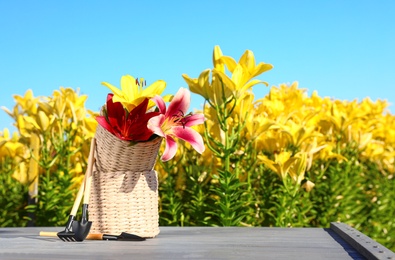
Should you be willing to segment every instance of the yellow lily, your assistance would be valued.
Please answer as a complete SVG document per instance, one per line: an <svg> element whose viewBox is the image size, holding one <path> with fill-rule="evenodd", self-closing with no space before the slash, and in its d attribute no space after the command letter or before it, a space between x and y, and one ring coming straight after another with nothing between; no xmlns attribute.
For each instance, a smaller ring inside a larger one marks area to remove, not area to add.
<svg viewBox="0 0 395 260"><path fill-rule="evenodd" d="M198 78L192 79L187 75L186 74L182 74L182 76L188 85L191 92L195 93L201 96L205 99L208 100L213 100L212 97L212 93L210 83L209 81L210 71L211 70L207 69L200 74Z"/></svg>
<svg viewBox="0 0 395 260"><path fill-rule="evenodd" d="M307 167L307 153L303 152L300 152L294 155L294 157L296 159L289 171L289 175L290 175L294 183L300 185L305 176L305 172Z"/></svg>
<svg viewBox="0 0 395 260"><path fill-rule="evenodd" d="M258 159L270 169L276 173L280 178L282 180L286 178L286 176L293 164L297 159L296 157L291 157L291 153L286 151L283 151L278 154L275 154L275 159L274 161L268 158L267 156L263 155L258 155Z"/></svg>
<svg viewBox="0 0 395 260"><path fill-rule="evenodd" d="M228 83L228 87L234 91L243 93L245 91L249 89L253 86L260 83L264 84L268 87L268 83L257 79L252 79L255 77L273 68L271 64L261 62L256 66L254 55L252 51L246 50L244 54L240 58L238 64L231 56L221 56L216 62L217 66L214 70L222 79L223 81ZM221 65L224 64L232 74L231 79L226 75L224 70ZM216 53L223 53L219 51L219 50L215 50Z"/></svg>
<svg viewBox="0 0 395 260"><path fill-rule="evenodd" d="M232 90L228 88L229 83L221 81L219 76L217 76L213 71L212 76L212 80L210 84L210 77L211 69L206 69L200 74L198 78L192 79L187 74L182 74L182 76L188 85L191 92L195 93L201 96L206 100L207 100L213 104L221 106L232 94Z"/></svg>
<svg viewBox="0 0 395 260"><path fill-rule="evenodd" d="M16 120L16 127L18 128L19 132L23 137L30 138L31 133L36 126L32 125L33 124L27 121L30 120L25 118L29 118L29 116L21 115L17 115Z"/></svg>
<svg viewBox="0 0 395 260"><path fill-rule="evenodd" d="M44 111L40 110L39 110L36 116L24 116L22 117L26 124L27 123L31 125L27 127L24 128L26 129L30 129L31 132L33 129L34 128L44 133L53 122L55 118L51 115L48 116ZM21 127L25 125L25 124L20 121L19 122L19 126Z"/></svg>
<svg viewBox="0 0 395 260"><path fill-rule="evenodd" d="M19 139L16 133L14 131L13 136L11 136L8 128L4 128L3 132L0 132L0 161L2 157L10 156L8 157L14 158L23 154L24 150L24 146L23 144L19 142Z"/></svg>
<svg viewBox="0 0 395 260"><path fill-rule="evenodd" d="M227 88L228 88L238 97L244 93L247 90L254 86L254 85L262 83L262 84L269 85L265 82L257 79L250 80L251 78L246 77L245 67L244 69L240 64L237 64L236 67L233 72L231 77L230 77L224 73L215 69L213 70L213 74L216 74L225 84Z"/></svg>
<svg viewBox="0 0 395 260"><path fill-rule="evenodd" d="M17 120L18 116L25 113L31 115L33 115L37 113L37 103L39 102L39 98L35 98L33 95L33 91L30 89L26 91L24 96L15 95L13 96L16 103L12 111L3 106L1 108L11 117L16 120Z"/></svg>
<svg viewBox="0 0 395 260"><path fill-rule="evenodd" d="M34 92L30 89L26 91L24 96L14 95L14 98L16 102L21 108L24 111L29 111L30 114L35 114L37 111L37 105L36 105L39 100L39 98L34 98L33 93Z"/></svg>
<svg viewBox="0 0 395 260"><path fill-rule="evenodd" d="M58 119L68 118L72 118L74 122L81 121L85 116L86 118L85 102L87 98L87 95L79 95L79 88L76 91L71 88L66 88L60 87L60 89L53 92L53 98L48 98L48 102L40 104L40 107L48 114L55 114Z"/></svg>
<svg viewBox="0 0 395 260"><path fill-rule="evenodd" d="M18 164L16 168L15 169L14 174L13 172L12 177L18 181L23 184L27 184L28 182L28 170L27 163L29 163L25 160L21 160Z"/></svg>
<svg viewBox="0 0 395 260"><path fill-rule="evenodd" d="M270 169L275 172L279 176L281 180L285 180L288 174L291 178L293 183L300 185L305 176L305 173L307 165L307 153L300 152L292 156L290 151L283 151L275 155L275 161L271 160L264 155L258 155L258 159Z"/></svg>
<svg viewBox="0 0 395 260"><path fill-rule="evenodd" d="M274 67L270 64L266 64L268 63L261 62L257 65L256 66L255 59L253 52L249 50L246 50L239 60L238 64L232 57L228 56L222 56L221 59L231 73L234 73L237 68L237 64L243 67L243 70L247 73L244 76L246 80L246 82L252 78L257 76L273 68Z"/></svg>
<svg viewBox="0 0 395 260"><path fill-rule="evenodd" d="M182 76L189 86L191 92L199 94L207 100L216 105L222 105L224 101L228 101L230 97L234 96L234 97L238 98L243 95L243 93L255 85L261 83L268 85L267 83L257 79L252 79L255 77L266 71L271 69L273 66L262 62L256 65L254 56L251 51L247 50L240 59L237 64L232 57L227 56L223 56L222 52L219 46L215 46L213 53L213 61L214 69L212 70L207 69L201 73L198 79L191 79L185 73ZM225 65L232 74L230 78L225 72ZM212 78L211 85L209 78L211 70L212 74Z"/></svg>
<svg viewBox="0 0 395 260"><path fill-rule="evenodd" d="M274 126L274 122L263 114L257 113L251 113L247 115L245 122L245 124L247 132L247 138L251 140L255 140L268 130L273 126ZM253 112L253 109L249 110Z"/></svg>
<svg viewBox="0 0 395 260"><path fill-rule="evenodd" d="M224 73L225 71L225 64L223 60L223 55L221 50L219 46L217 44L214 48L213 55L213 64L215 69Z"/></svg>
<svg viewBox="0 0 395 260"><path fill-rule="evenodd" d="M4 128L2 132L0 132L0 138L1 138L0 140L4 139L5 140L10 139L10 133L8 128Z"/></svg>
<svg viewBox="0 0 395 260"><path fill-rule="evenodd" d="M84 122L83 124L82 135L86 137L87 138L93 138L95 134L96 130L98 124L96 119L94 118L99 115L98 114L91 111L88 111L91 116L92 117L85 117L83 121Z"/></svg>
<svg viewBox="0 0 395 260"><path fill-rule="evenodd" d="M109 88L114 94L113 98L113 102L121 102L125 108L129 111L133 110L137 106L146 98L151 98L157 95L161 95L165 89L166 85L165 81L159 80L155 82L143 90L143 84L144 80L142 79L139 81L130 75L126 75L121 77L121 90L111 84L106 82L102 82L102 86L103 85ZM154 102L150 100L147 110L155 106ZM165 101L168 101L170 98L169 94L165 97Z"/></svg>
<svg viewBox="0 0 395 260"><path fill-rule="evenodd" d="M225 101L232 95L232 91L228 87L229 83L221 81L219 76L214 74L210 69L206 69L200 74L198 78L191 79L187 74L182 74L182 76L188 85L191 92L195 93L201 96L213 104L218 105L222 105L225 96ZM215 46L213 53L213 64L215 69L223 73L225 72L225 65L221 58L223 57L222 51L219 46ZM210 83L210 75L212 72L212 79Z"/></svg>
<svg viewBox="0 0 395 260"><path fill-rule="evenodd" d="M335 159L340 162L343 161L348 161L347 158L340 154L332 152L335 150L336 144L332 142L327 142L325 147L322 148L317 155L318 155L317 157L323 160Z"/></svg>
<svg viewBox="0 0 395 260"><path fill-rule="evenodd" d="M321 136L321 134L315 131L315 127L313 126L308 126L297 124L293 122L291 122L286 125L282 131L285 135L289 137L290 141L293 145L297 147L301 147L308 139L312 139Z"/></svg>

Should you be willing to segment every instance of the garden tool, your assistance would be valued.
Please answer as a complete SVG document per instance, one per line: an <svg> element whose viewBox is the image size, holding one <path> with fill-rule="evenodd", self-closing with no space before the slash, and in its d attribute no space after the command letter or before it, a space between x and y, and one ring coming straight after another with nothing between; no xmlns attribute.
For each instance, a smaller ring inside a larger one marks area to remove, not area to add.
<svg viewBox="0 0 395 260"><path fill-rule="evenodd" d="M56 234L60 239L66 242L69 241L74 241L74 232L72 232L72 223L74 222L77 211L81 202L84 189L84 182L82 182L73 205L72 209L67 221L66 226L64 231L58 232Z"/></svg>
<svg viewBox="0 0 395 260"><path fill-rule="evenodd" d="M84 182L85 182L84 189L84 197L82 209L82 214L81 221L73 221L72 226L75 241L82 241L86 238L89 233L92 223L91 221L88 221L88 209L89 199L91 187L91 181L92 177L93 165L95 161L94 154L96 147L96 142L95 138L92 138L89 155L87 171L86 172Z"/></svg>
<svg viewBox="0 0 395 260"><path fill-rule="evenodd" d="M144 238L133 234L125 233L127 232L123 232L119 235L115 235L96 233L98 234L91 233L87 235L86 240L109 240L128 241L142 241L147 240ZM40 231L40 236L52 237L56 237L58 233L54 232L48 232Z"/></svg>
<svg viewBox="0 0 395 260"><path fill-rule="evenodd" d="M127 232L122 232L121 234L117 236L118 235L100 234L90 234L88 235L88 239L109 240L113 240L128 241L142 241L147 240L144 238L133 234L125 233Z"/></svg>

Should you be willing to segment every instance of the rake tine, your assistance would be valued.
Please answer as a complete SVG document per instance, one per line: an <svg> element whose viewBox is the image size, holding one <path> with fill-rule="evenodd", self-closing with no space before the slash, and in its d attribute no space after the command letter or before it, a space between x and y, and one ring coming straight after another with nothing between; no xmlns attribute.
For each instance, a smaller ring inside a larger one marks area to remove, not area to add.
<svg viewBox="0 0 395 260"><path fill-rule="evenodd" d="M75 242L75 239L72 237L67 237L66 240L68 242Z"/></svg>
<svg viewBox="0 0 395 260"><path fill-rule="evenodd" d="M70 230L71 231L65 232L52 232L40 231L39 235L41 236L48 237L57 237L63 241L64 242L76 242L76 240L74 237L75 233Z"/></svg>

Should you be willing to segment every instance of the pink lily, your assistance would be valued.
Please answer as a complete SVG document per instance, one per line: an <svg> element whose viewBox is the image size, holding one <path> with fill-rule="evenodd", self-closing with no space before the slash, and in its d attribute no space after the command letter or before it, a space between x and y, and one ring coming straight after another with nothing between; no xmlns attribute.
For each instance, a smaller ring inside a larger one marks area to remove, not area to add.
<svg viewBox="0 0 395 260"><path fill-rule="evenodd" d="M175 156L177 148L177 144L173 137L179 138L191 144L192 146L197 152L202 153L205 149L202 137L199 133L190 127L204 122L204 114L185 114L188 110L190 103L190 91L184 88L181 88L176 94L167 109L163 98L157 95L151 99L156 103L156 104L159 109L160 114L148 120L148 128L153 131L157 135L166 139L166 145L165 150L161 158L162 161L167 161L171 159Z"/></svg>

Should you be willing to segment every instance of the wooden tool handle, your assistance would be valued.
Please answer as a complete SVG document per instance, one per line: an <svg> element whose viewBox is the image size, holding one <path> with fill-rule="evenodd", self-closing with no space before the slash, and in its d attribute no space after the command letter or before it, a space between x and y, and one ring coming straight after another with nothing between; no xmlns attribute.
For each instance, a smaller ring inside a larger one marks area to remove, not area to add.
<svg viewBox="0 0 395 260"><path fill-rule="evenodd" d="M103 240L103 234L99 233L95 234L94 233L90 233L86 238L86 239L91 240ZM42 231L38 234L41 236L48 237L57 237L57 233L59 232L50 232Z"/></svg>
<svg viewBox="0 0 395 260"><path fill-rule="evenodd" d="M103 234L99 233L97 234L92 233L88 234L88 235L86 239L91 240L103 240Z"/></svg>
<svg viewBox="0 0 395 260"><path fill-rule="evenodd" d="M75 216L76 216L78 209L82 199L82 197L84 193L84 180L81 184L75 200L71 211L70 215Z"/></svg>
<svg viewBox="0 0 395 260"><path fill-rule="evenodd" d="M85 174L85 183L84 200L83 204L87 204L89 203L89 199L91 187L91 182L93 167L95 160L94 153L95 155L96 145L96 139L94 138L92 138L90 149L90 151L88 161L88 165L87 170Z"/></svg>
<svg viewBox="0 0 395 260"><path fill-rule="evenodd" d="M59 232L52 232L40 231L39 236L52 237L57 237L57 233Z"/></svg>

